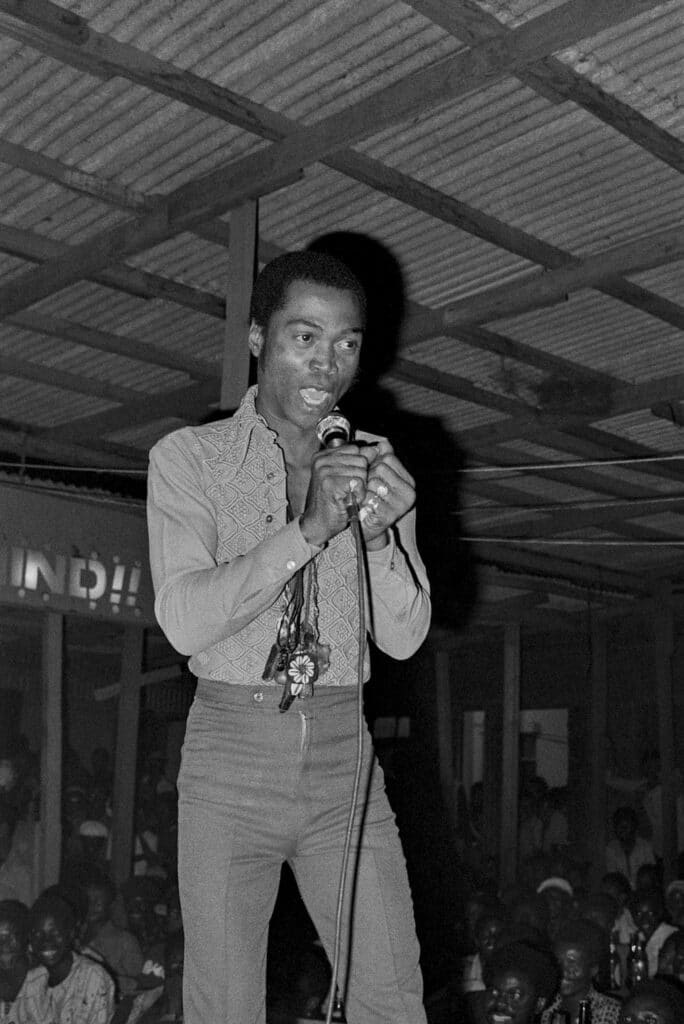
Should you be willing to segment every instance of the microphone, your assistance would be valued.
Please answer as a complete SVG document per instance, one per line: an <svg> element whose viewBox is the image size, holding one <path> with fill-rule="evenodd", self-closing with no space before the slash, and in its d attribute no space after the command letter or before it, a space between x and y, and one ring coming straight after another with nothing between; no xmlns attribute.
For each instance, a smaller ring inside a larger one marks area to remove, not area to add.
<svg viewBox="0 0 684 1024"><path fill-rule="evenodd" d="M351 426L349 420L336 408L332 413L320 420L317 426L317 436L320 443L326 448L333 449L349 442L351 435Z"/></svg>
<svg viewBox="0 0 684 1024"><path fill-rule="evenodd" d="M341 446L349 442L351 437L351 426L349 421L338 409L334 409L332 413L320 420L317 426L317 436L320 443L327 449L333 449ZM350 494L346 504L346 509L349 519L359 519L359 509L354 493L350 489Z"/></svg>

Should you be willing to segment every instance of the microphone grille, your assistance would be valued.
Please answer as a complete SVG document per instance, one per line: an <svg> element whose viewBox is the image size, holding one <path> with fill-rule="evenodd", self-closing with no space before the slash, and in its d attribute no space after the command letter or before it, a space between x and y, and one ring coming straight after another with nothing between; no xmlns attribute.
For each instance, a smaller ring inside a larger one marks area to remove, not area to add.
<svg viewBox="0 0 684 1024"><path fill-rule="evenodd" d="M349 442L351 435L351 428L349 420L338 410L334 410L329 415L320 420L317 426L317 438L324 447L333 447Z"/></svg>

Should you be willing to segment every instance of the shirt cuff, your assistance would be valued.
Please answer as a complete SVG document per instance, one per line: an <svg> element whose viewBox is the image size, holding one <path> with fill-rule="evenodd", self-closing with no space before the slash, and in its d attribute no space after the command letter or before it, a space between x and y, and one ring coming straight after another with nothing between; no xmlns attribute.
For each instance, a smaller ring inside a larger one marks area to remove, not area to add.
<svg viewBox="0 0 684 1024"><path fill-rule="evenodd" d="M392 571L395 567L395 562L397 550L394 530L391 528L387 531L389 539L387 544L382 548L375 550L366 550L366 555L369 567L378 570Z"/></svg>

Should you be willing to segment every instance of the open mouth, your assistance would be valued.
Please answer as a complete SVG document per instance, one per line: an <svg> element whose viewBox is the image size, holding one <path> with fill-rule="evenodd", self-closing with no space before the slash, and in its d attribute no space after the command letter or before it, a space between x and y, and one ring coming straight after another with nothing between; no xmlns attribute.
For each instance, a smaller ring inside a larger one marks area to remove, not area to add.
<svg viewBox="0 0 684 1024"><path fill-rule="evenodd" d="M305 403L313 408L319 408L329 401L331 396L330 392L316 388L310 387L300 389L300 393Z"/></svg>

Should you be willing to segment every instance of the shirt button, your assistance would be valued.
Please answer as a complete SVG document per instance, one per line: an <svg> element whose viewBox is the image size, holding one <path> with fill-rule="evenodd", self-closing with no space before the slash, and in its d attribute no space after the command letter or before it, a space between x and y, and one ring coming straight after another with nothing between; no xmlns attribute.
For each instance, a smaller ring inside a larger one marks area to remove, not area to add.
<svg viewBox="0 0 684 1024"><path fill-rule="evenodd" d="M263 702L264 698L264 696L263 692L259 691L258 691L253 694L253 698L254 702L259 703Z"/></svg>
<svg viewBox="0 0 684 1024"><path fill-rule="evenodd" d="M296 567L296 562L293 560L289 560L286 564L286 569L289 571L294 571Z"/></svg>
<svg viewBox="0 0 684 1024"><path fill-rule="evenodd" d="M273 516L270 514L269 514L265 517L267 523L271 523L273 520Z"/></svg>

